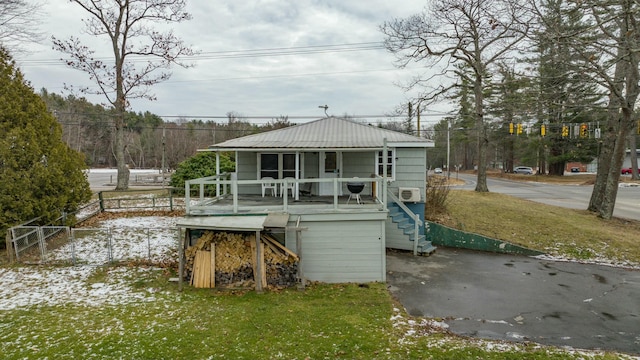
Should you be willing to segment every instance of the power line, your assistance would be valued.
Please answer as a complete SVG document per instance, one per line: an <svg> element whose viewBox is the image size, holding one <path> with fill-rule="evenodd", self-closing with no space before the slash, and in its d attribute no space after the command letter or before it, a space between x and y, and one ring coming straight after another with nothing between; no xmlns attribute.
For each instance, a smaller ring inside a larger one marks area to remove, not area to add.
<svg viewBox="0 0 640 360"><path fill-rule="evenodd" d="M252 119L258 120L263 119L273 120L282 118L303 120L314 119L319 119L323 117L319 115L288 115L280 114L278 115L243 115L233 116L230 118L240 121L246 121ZM183 119L190 119L194 120L203 119L229 119L230 115L161 115L151 114L160 118ZM346 117L353 119L364 119L405 118L409 115L401 113L399 114L381 114L349 115ZM82 112L70 112L56 111L56 114L61 115L91 116L110 117L116 116L115 114ZM435 111L427 114L421 113L420 117L434 117L449 116L452 114L441 112L436 112Z"/></svg>
<svg viewBox="0 0 640 360"><path fill-rule="evenodd" d="M216 51L203 52L190 56L185 56L181 58L187 61L222 60L227 59L250 58L299 55L309 55L346 52L380 50L385 50L382 42L363 42L361 43L353 43L322 45L291 47L283 47L252 49ZM64 62L59 59L25 59L20 61L21 66L59 65L66 66ZM149 57L139 56L129 56L130 61L135 62L146 62ZM95 60L106 61L111 60L111 57L96 57Z"/></svg>

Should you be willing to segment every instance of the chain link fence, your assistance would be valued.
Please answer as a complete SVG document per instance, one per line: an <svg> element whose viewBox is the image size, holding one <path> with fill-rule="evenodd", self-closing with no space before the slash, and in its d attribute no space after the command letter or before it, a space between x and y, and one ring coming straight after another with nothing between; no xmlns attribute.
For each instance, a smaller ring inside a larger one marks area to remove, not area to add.
<svg viewBox="0 0 640 360"><path fill-rule="evenodd" d="M172 188L126 191L103 191L98 194L98 200L87 203L73 213L62 212L59 217L43 227L39 217L7 230L6 243L9 261L34 262L42 263L52 261L46 257L52 249L56 249L65 244L76 242L84 238L89 230L69 228L105 211L171 211L185 208L184 197L175 197ZM97 243L107 242L103 247L112 249L115 253L105 253L105 261L126 261L128 257L120 253L119 248L136 250L136 258L152 262L158 260L151 240L157 238L157 234L160 229L148 229L143 231L148 240L146 257L140 256L140 244L132 245L122 245L121 236L122 229L109 232L93 229ZM74 263L78 261L82 262L86 260L81 251L74 249L65 248L69 253L65 260ZM97 261L92 258L87 263L93 263Z"/></svg>
<svg viewBox="0 0 640 360"><path fill-rule="evenodd" d="M48 226L44 227L27 226L12 228L16 235L13 241L15 249L23 249L15 252L16 260L25 263L65 264L98 266L121 262L143 262L149 264L167 265L169 263L176 262L178 257L179 231L177 227L163 228L133 227L111 228L77 228Z"/></svg>

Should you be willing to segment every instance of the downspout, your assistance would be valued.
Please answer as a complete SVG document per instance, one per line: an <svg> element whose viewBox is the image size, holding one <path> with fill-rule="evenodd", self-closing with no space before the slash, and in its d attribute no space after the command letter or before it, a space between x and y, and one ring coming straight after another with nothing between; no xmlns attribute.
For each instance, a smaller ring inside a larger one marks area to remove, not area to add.
<svg viewBox="0 0 640 360"><path fill-rule="evenodd" d="M387 177L388 158L387 151L388 153L387 143L387 139L386 136L383 140L383 151L382 155L383 159L383 195L382 193L383 199L382 199L385 209L389 210L388 209L387 204L387 192L388 188Z"/></svg>

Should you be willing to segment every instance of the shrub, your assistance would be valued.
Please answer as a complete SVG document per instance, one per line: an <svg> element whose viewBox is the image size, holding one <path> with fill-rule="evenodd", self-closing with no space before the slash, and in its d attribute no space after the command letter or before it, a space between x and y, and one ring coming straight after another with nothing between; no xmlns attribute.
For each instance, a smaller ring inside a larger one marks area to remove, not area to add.
<svg viewBox="0 0 640 360"><path fill-rule="evenodd" d="M171 186L183 191L186 181L189 180L205 177L216 176L216 157L214 153L210 152L200 152L180 163L171 178ZM231 172L235 170L235 164L229 155L225 154L220 154L220 173ZM210 186L206 188L210 195L215 195L215 186Z"/></svg>
<svg viewBox="0 0 640 360"><path fill-rule="evenodd" d="M447 205L449 198L450 187L448 186L446 178L441 176L432 176L428 178L426 193L426 201L425 216L427 220L436 220L438 217L447 213Z"/></svg>

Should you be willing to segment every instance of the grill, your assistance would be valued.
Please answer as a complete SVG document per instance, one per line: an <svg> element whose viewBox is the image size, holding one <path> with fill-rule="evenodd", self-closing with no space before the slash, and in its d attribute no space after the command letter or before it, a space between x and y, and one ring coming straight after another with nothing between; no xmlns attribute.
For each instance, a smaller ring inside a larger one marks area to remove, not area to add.
<svg viewBox="0 0 640 360"><path fill-rule="evenodd" d="M359 194L363 191L365 184L360 182L351 182L347 183L347 189L353 194Z"/></svg>
<svg viewBox="0 0 640 360"><path fill-rule="evenodd" d="M347 189L349 190L350 194L349 198L347 201L347 205L351 199L355 199L358 204L362 203L360 196L360 194L363 190L365 186L365 184L361 182L348 182L347 185Z"/></svg>

